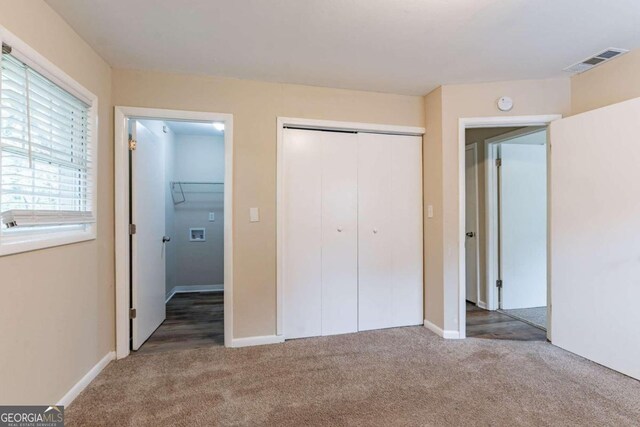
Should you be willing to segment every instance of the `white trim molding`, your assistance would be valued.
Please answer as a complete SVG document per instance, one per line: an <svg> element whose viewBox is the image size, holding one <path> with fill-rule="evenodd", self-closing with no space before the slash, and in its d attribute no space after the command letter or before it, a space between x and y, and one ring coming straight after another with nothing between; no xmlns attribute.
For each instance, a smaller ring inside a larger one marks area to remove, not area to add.
<svg viewBox="0 0 640 427"><path fill-rule="evenodd" d="M175 294L180 293L207 292L224 292L224 284L216 284L214 285L181 285L173 287L166 295L165 302L166 304Z"/></svg>
<svg viewBox="0 0 640 427"><path fill-rule="evenodd" d="M320 120L299 118L279 117L277 119L278 131L284 127L321 130L335 130L359 132L376 133L422 136L425 132L425 128L419 127L391 125L367 123L355 122L347 122L327 120Z"/></svg>
<svg viewBox="0 0 640 427"><path fill-rule="evenodd" d="M497 204L497 176L495 172L495 160L498 156L498 146L487 143L485 146L485 157L486 161L485 174L485 226L486 234L485 247L486 255L485 259L486 265L487 309L492 310L497 310L499 306L498 293L496 289L495 282L498 276L497 254L498 250L498 241L494 230L498 230L498 219L496 210Z"/></svg>
<svg viewBox="0 0 640 427"><path fill-rule="evenodd" d="M444 330L443 333L442 337L445 339L461 339L459 331L451 330Z"/></svg>
<svg viewBox="0 0 640 427"><path fill-rule="evenodd" d="M475 218L476 220L474 225L475 229L476 262L476 305L481 305L479 304L487 305L481 301L481 294L480 289L481 277L480 270L481 272L480 241L480 227L479 222L480 214L479 181L479 176L478 169L479 165L478 148L477 142L474 142L465 146L465 157L467 150L471 150L473 153L475 164L474 163L475 185L475 193L476 197L475 208ZM465 193L466 191L466 182L465 184ZM466 231L466 223L465 225L465 233Z"/></svg>
<svg viewBox="0 0 640 427"><path fill-rule="evenodd" d="M95 365L59 400L57 405L67 407L72 403L75 399L98 375L108 364L116 358L116 352L113 351L108 353Z"/></svg>
<svg viewBox="0 0 640 427"><path fill-rule="evenodd" d="M551 122L562 118L562 114L551 114L547 115L515 116L478 117L470 118L459 118L458 127L458 240L458 338L466 338L466 288L465 279L466 275L465 262L465 212L466 208L465 197L465 133L466 129L475 128L529 126L527 127L540 126L546 126ZM489 304L491 299L487 298Z"/></svg>
<svg viewBox="0 0 640 427"><path fill-rule="evenodd" d="M284 220L282 214L284 206L284 179L282 171L284 163L283 130L289 128L324 130L337 130L359 132L422 136L425 132L425 128L419 127L350 122L283 117L277 117L277 155L276 159L277 175L276 240L276 336L283 337L285 333L283 325L284 313L283 277L282 279L283 264Z"/></svg>
<svg viewBox="0 0 640 427"><path fill-rule="evenodd" d="M264 345L275 344L284 342L284 336L280 335L271 335L267 336L262 336L239 338L233 338L230 347L237 348L252 346Z"/></svg>
<svg viewBox="0 0 640 427"><path fill-rule="evenodd" d="M460 335L458 331L444 330L428 320L424 319L424 327L425 327L435 333L441 337L445 339L459 339Z"/></svg>
<svg viewBox="0 0 640 427"><path fill-rule="evenodd" d="M114 114L115 195L116 275L116 353L118 360L129 355L129 313L130 302L129 283L130 266L129 231L129 158L127 118L170 120L182 120L204 122L223 122L225 126L224 141L225 163L224 198L224 334L225 346L232 346L233 331L233 186L233 115L225 113L202 112L116 106Z"/></svg>

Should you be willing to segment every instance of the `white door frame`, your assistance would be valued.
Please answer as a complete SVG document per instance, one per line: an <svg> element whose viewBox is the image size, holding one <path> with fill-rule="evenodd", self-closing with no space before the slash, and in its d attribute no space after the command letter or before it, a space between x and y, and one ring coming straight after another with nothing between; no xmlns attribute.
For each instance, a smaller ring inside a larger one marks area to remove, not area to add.
<svg viewBox="0 0 640 427"><path fill-rule="evenodd" d="M465 130L471 128L530 126L546 126L552 121L563 118L561 114L550 114L546 115L514 116L459 118L458 155L458 212L459 218L458 241L459 248L458 257L458 338L462 339L466 338L466 296L465 235L465 165ZM547 256L549 261L550 254L549 250ZM550 327L547 332L550 338ZM550 276L547 283L551 284ZM548 179L548 188L550 185L550 179Z"/></svg>
<svg viewBox="0 0 640 427"><path fill-rule="evenodd" d="M286 127L290 127L306 129L354 131L403 135L424 136L425 128L419 127L373 124L369 123L347 122L298 118L278 117L277 122L277 245L277 254L276 269L277 275L276 298L276 335L284 339L284 329L283 324L284 312L283 277L282 279L283 265L284 219L282 214L284 207L284 179L283 175L284 157L284 139L283 132Z"/></svg>
<svg viewBox="0 0 640 427"><path fill-rule="evenodd" d="M481 301L480 286L480 261L479 222L479 185L478 162L478 145L475 141L474 143L465 145L465 156L467 151L470 150L474 153L475 164L474 164L476 204L475 203L476 211L475 217L476 219L475 229L476 261L477 265L476 284L477 299L476 305L482 308L486 308L486 301ZM465 193L466 191L466 184L465 186ZM466 171L466 165L465 167L465 173ZM465 281L466 279L466 273L465 275ZM465 288L465 294L466 292L466 286ZM466 229L466 222L465 227ZM466 258L466 251L465 256Z"/></svg>
<svg viewBox="0 0 640 427"><path fill-rule="evenodd" d="M496 311L499 307L498 293L495 284L498 277L498 229L499 225L498 218L497 169L493 166L498 156L498 145L512 139L541 131L543 127L532 127L523 128L491 138L485 140L485 157L486 161L485 176L486 187L485 191L486 219L486 275L487 309ZM547 141L546 147L550 146Z"/></svg>
<svg viewBox="0 0 640 427"><path fill-rule="evenodd" d="M129 314L130 300L129 289L130 259L129 236L129 158L127 118L145 119L180 120L208 122L224 122L225 126L224 141L225 153L224 224L224 336L225 346L232 346L233 340L233 233L233 118L233 114L188 111L116 106L114 114L115 196L115 232L116 296L116 355L118 359L129 356Z"/></svg>

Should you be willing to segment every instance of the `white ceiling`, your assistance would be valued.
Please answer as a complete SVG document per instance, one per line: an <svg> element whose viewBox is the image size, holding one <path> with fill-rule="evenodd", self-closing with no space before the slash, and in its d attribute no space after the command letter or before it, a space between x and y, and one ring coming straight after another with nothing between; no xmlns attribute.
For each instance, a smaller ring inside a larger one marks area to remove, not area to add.
<svg viewBox="0 0 640 427"><path fill-rule="evenodd" d="M182 121L165 121L166 125L170 128L173 133L177 135L220 136L224 134L224 131L217 130L212 123L194 122Z"/></svg>
<svg viewBox="0 0 640 427"><path fill-rule="evenodd" d="M421 95L442 84L564 76L562 69L608 47L640 48L640 0L212 0L46 0L52 7L114 67L216 75L259 80Z"/></svg>

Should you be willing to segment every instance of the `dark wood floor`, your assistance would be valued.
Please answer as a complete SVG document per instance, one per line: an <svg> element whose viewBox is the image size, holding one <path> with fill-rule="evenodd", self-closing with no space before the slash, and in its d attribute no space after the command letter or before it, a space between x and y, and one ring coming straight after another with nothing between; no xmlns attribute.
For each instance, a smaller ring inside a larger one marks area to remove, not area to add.
<svg viewBox="0 0 640 427"><path fill-rule="evenodd" d="M223 292L195 292L193 293L180 293L173 296L166 306L166 319L161 325L141 347L137 353L151 353L177 349L196 348L211 346L224 346L224 339Z"/></svg>
<svg viewBox="0 0 640 427"><path fill-rule="evenodd" d="M224 346L224 339L223 292L202 292L175 294L166 306L167 314L166 319L137 352L146 354L177 349L196 348L211 346ZM529 341L546 341L546 332L528 324L501 313L494 311L483 310L473 304L467 303L467 320L466 333L467 337L493 339Z"/></svg>
<svg viewBox="0 0 640 427"><path fill-rule="evenodd" d="M546 332L540 329L501 313L482 309L470 303L467 303L466 322L466 336L476 338L527 341L546 341Z"/></svg>

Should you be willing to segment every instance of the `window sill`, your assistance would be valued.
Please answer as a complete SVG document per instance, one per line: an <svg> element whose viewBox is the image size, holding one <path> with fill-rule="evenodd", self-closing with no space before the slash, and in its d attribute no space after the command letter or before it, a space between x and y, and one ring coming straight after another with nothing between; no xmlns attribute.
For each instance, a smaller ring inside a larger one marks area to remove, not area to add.
<svg viewBox="0 0 640 427"><path fill-rule="evenodd" d="M18 236L7 238L3 238L0 244L0 257L26 252L66 245L82 242L96 239L95 227L91 227L87 230L76 230L52 233L48 235L36 235L26 238L18 238Z"/></svg>

